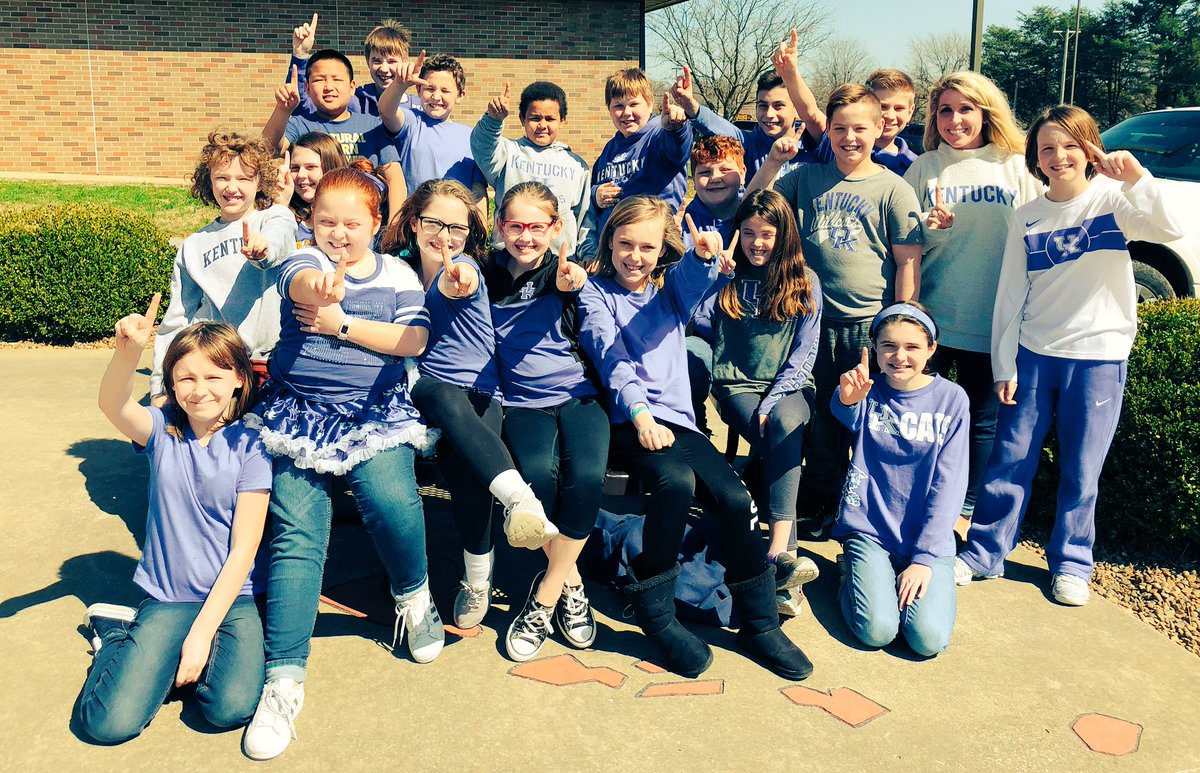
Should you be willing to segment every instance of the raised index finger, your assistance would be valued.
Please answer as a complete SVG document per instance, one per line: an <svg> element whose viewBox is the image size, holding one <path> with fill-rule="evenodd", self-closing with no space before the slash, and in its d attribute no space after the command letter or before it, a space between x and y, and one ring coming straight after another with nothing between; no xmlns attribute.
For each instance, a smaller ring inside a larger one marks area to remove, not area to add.
<svg viewBox="0 0 1200 773"><path fill-rule="evenodd" d="M685 90L691 88L691 73L690 68L686 63L683 67L683 87Z"/></svg>
<svg viewBox="0 0 1200 773"><path fill-rule="evenodd" d="M695 225L691 215L685 213L684 219L693 241L694 249L699 246L700 238L700 234L698 229Z"/></svg>
<svg viewBox="0 0 1200 773"><path fill-rule="evenodd" d="M314 11L310 24L310 34L315 37L315 32L317 27L318 19L318 13Z"/></svg>
<svg viewBox="0 0 1200 773"><path fill-rule="evenodd" d="M794 50L798 48L798 38L796 29L792 28L790 32L790 48Z"/></svg>
<svg viewBox="0 0 1200 773"><path fill-rule="evenodd" d="M504 85L503 97L508 98L510 94L511 83L506 81Z"/></svg>
<svg viewBox="0 0 1200 773"><path fill-rule="evenodd" d="M247 219L243 218L242 223L242 232L243 246L245 246L249 240L250 236L250 231L249 224Z"/></svg>
<svg viewBox="0 0 1200 773"><path fill-rule="evenodd" d="M161 298L161 293L156 292L153 296L148 306L144 316L153 325L157 315Z"/></svg>
<svg viewBox="0 0 1200 773"><path fill-rule="evenodd" d="M941 190L939 186L935 184L935 189L934 193L935 197L935 207L943 207L943 199Z"/></svg>
<svg viewBox="0 0 1200 773"><path fill-rule="evenodd" d="M1092 154L1094 154L1097 160L1103 161L1107 156L1104 150L1088 140L1084 140L1087 148Z"/></svg>
<svg viewBox="0 0 1200 773"><path fill-rule="evenodd" d="M344 251L340 256L334 272L335 276L335 282L340 283L344 281L344 277L347 269L347 260L348 256Z"/></svg>
<svg viewBox="0 0 1200 773"><path fill-rule="evenodd" d="M298 70L297 66L293 64L291 68L291 79L289 82L294 85L298 85Z"/></svg>
<svg viewBox="0 0 1200 773"><path fill-rule="evenodd" d="M862 354L861 365L865 368L869 370L869 352L868 348L864 346L862 349Z"/></svg>

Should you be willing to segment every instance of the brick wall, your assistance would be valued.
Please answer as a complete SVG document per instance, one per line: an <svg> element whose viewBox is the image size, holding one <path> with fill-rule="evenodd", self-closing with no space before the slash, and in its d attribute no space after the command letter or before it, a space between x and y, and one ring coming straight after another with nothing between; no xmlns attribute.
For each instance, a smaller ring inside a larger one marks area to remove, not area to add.
<svg viewBox="0 0 1200 773"><path fill-rule="evenodd" d="M569 120L561 137L590 162L614 131L603 104L603 79L612 69L637 63L641 0L518 3L493 0L380 2L357 0L257 4L218 2L89 2L30 2L0 6L0 170L181 178L190 171L207 132L216 126L259 130L273 108L273 92L285 75L293 27L319 12L318 47L337 47L350 55L359 84L370 81L361 52L361 39L380 18L395 17L414 30L414 50L447 51L461 58L468 77L467 96L454 113L458 120L472 125L505 79L514 82L514 95L528 82L544 78L561 84L569 98ZM521 135L515 116L506 123L506 135Z"/></svg>

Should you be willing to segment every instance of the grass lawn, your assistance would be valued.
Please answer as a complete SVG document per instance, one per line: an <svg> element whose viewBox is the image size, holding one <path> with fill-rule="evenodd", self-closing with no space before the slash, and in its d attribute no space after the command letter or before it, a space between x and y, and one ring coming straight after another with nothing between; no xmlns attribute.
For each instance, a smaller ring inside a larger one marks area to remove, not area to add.
<svg viewBox="0 0 1200 773"><path fill-rule="evenodd" d="M203 205L191 198L188 186L63 184L53 182L0 180L0 214L51 204L105 204L140 213L152 219L170 236L186 236L212 220L216 213L215 209Z"/></svg>

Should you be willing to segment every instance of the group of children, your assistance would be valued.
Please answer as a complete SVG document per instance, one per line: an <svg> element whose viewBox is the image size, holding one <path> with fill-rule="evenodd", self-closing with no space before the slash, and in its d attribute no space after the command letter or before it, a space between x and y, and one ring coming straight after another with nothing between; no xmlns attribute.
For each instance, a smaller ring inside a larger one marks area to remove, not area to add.
<svg viewBox="0 0 1200 773"><path fill-rule="evenodd" d="M242 747L254 760L279 756L295 736L329 537L334 479L345 479L387 572L397 613L392 642L423 664L439 656L445 631L428 585L423 512L414 472L415 456L433 452L448 486L465 565L452 616L460 628L484 621L492 593L494 520L513 546L544 551L547 560L504 633L505 652L517 662L535 657L555 629L569 647L589 648L599 632L576 562L596 521L609 460L638 479L645 496L644 544L624 591L638 624L670 671L694 678L712 663L710 647L675 618L679 550L694 496L718 523L726 582L740 621L736 645L782 679L805 679L813 665L779 625L798 610L798 587L818 576L814 561L796 554L798 507L816 534L828 525L845 550L840 602L848 625L865 646L884 647L901 633L915 652L932 656L947 649L955 620L955 584L999 575L1016 539L1044 434L1055 420L1064 462L1057 523L1047 552L1058 602L1086 603L1096 483L1116 422L1137 313L1126 239L1175 239L1181 221L1133 155L1103 152L1093 119L1077 107L1050 108L1023 137L1000 90L970 71L945 76L930 93L924 155L914 156L899 136L915 106L912 81L894 69L836 89L822 111L798 72L795 33L758 84L755 130L741 131L696 102L687 68L659 103L639 69L610 75L604 96L617 132L591 168L559 139L568 99L555 83L533 82L519 96L520 140L500 134L511 108L509 84L471 129L450 119L467 83L460 63L443 54L408 60L408 31L388 21L365 39L372 83L355 89L350 61L336 50L313 51L318 17L294 30L293 65L261 138L214 131L199 160L192 192L220 215L181 245L156 346L149 409L132 400L135 364L153 329L158 303L116 323L117 350L101 384L100 408L152 463L147 539L135 580L148 596L137 610L99 604L88 610L97 654L78 707L83 729L100 742L137 736L173 687L194 683L204 715L217 726L248 725ZM749 443L753 460L740 477L707 437L700 422L710 393L724 422ZM956 558L953 528L960 515L973 519L965 550ZM495 218L488 223L486 186L495 190ZM697 195L682 207L690 171Z"/></svg>

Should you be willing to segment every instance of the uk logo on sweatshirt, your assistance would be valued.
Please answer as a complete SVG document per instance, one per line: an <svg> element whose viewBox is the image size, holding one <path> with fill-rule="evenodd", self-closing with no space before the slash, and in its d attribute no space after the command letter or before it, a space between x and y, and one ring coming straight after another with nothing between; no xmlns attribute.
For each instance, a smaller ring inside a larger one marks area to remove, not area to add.
<svg viewBox="0 0 1200 773"><path fill-rule="evenodd" d="M868 409L867 414L869 431L882 433L902 438L917 443L933 443L942 444L950 426L951 417L941 413L920 412L905 412L898 414L888 405L880 403L875 399L868 397Z"/></svg>
<svg viewBox="0 0 1200 773"><path fill-rule="evenodd" d="M1027 233L1024 238L1027 256L1027 270L1031 272L1047 270L1061 264L1077 260L1090 252L1127 249L1127 244L1113 214L1109 213L1085 220L1081 225L1047 232ZM1029 228L1037 225L1035 221L1024 225Z"/></svg>

